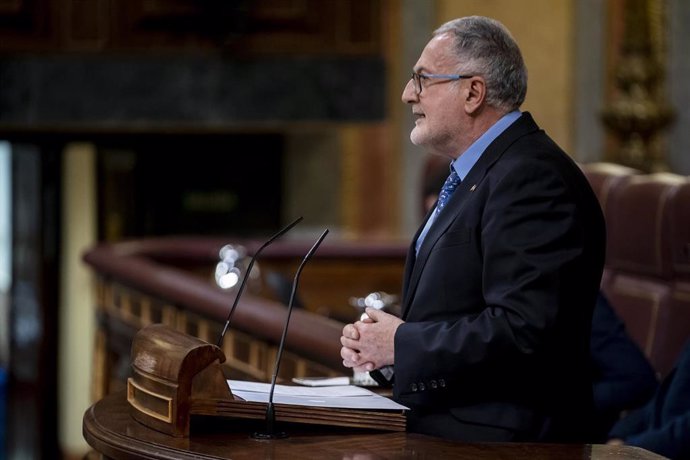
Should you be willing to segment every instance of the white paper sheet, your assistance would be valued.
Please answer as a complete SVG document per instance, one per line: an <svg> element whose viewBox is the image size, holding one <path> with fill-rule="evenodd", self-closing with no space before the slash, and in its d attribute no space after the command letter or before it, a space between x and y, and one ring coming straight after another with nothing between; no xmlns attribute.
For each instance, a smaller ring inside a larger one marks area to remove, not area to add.
<svg viewBox="0 0 690 460"><path fill-rule="evenodd" d="M349 385L351 378L344 376L339 377L315 377L307 378L309 377L299 378L292 378L292 382L302 385L313 387L332 386L336 386Z"/></svg>
<svg viewBox="0 0 690 460"><path fill-rule="evenodd" d="M359 409L394 410L407 410L408 408L399 404L392 400L372 392L370 390L352 385L315 387L276 385L273 398L273 403L323 407ZM232 393L247 401L268 403L270 384L233 380L227 380Z"/></svg>

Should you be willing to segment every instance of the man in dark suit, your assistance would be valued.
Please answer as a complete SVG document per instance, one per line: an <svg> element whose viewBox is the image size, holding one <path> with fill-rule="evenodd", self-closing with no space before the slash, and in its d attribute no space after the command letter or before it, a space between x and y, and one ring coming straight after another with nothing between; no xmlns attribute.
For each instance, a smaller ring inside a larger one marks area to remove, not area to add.
<svg viewBox="0 0 690 460"><path fill-rule="evenodd" d="M488 18L472 17L451 21L438 29L421 54L402 96L416 117L411 142L452 160L450 173L434 209L426 217L411 246L406 267L401 318L368 308L368 317L343 328L341 355L345 366L392 382L394 398L411 409L408 415L408 430L464 441L586 441L593 403L589 355L590 326L604 261L605 233L602 213L593 191L577 166L536 124L529 114L518 111L526 92L526 70L517 44L502 24Z"/></svg>

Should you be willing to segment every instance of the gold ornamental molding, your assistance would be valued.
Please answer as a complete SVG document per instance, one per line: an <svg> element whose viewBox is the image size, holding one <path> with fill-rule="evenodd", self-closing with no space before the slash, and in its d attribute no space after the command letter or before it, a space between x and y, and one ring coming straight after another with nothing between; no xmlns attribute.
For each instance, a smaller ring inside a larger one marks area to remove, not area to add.
<svg viewBox="0 0 690 460"><path fill-rule="evenodd" d="M647 172L668 171L663 140L663 132L672 122L674 115L666 96L665 75L666 50L665 27L667 6L665 0L622 0L623 30L614 70L615 83L611 99L602 114L605 126L610 130L617 140L617 145L609 155L613 161Z"/></svg>

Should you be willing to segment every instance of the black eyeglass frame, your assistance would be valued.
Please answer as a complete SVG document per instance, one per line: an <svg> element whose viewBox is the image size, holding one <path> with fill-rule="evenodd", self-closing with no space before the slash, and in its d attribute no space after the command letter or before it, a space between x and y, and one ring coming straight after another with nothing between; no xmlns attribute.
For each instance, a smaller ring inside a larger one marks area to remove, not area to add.
<svg viewBox="0 0 690 460"><path fill-rule="evenodd" d="M474 77L474 75L448 74L431 74L416 72L412 72L411 76L417 95L421 94L423 89L422 80L431 79L443 79L451 81L456 81L461 79L465 79Z"/></svg>

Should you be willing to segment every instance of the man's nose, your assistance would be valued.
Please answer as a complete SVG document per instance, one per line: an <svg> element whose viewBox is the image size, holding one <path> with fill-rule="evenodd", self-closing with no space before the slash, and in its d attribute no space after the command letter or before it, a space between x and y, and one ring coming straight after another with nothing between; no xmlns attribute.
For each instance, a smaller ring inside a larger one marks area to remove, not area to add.
<svg viewBox="0 0 690 460"><path fill-rule="evenodd" d="M407 83L403 90L401 99L405 103L409 104L418 101L418 95L415 89L412 79L410 79Z"/></svg>

